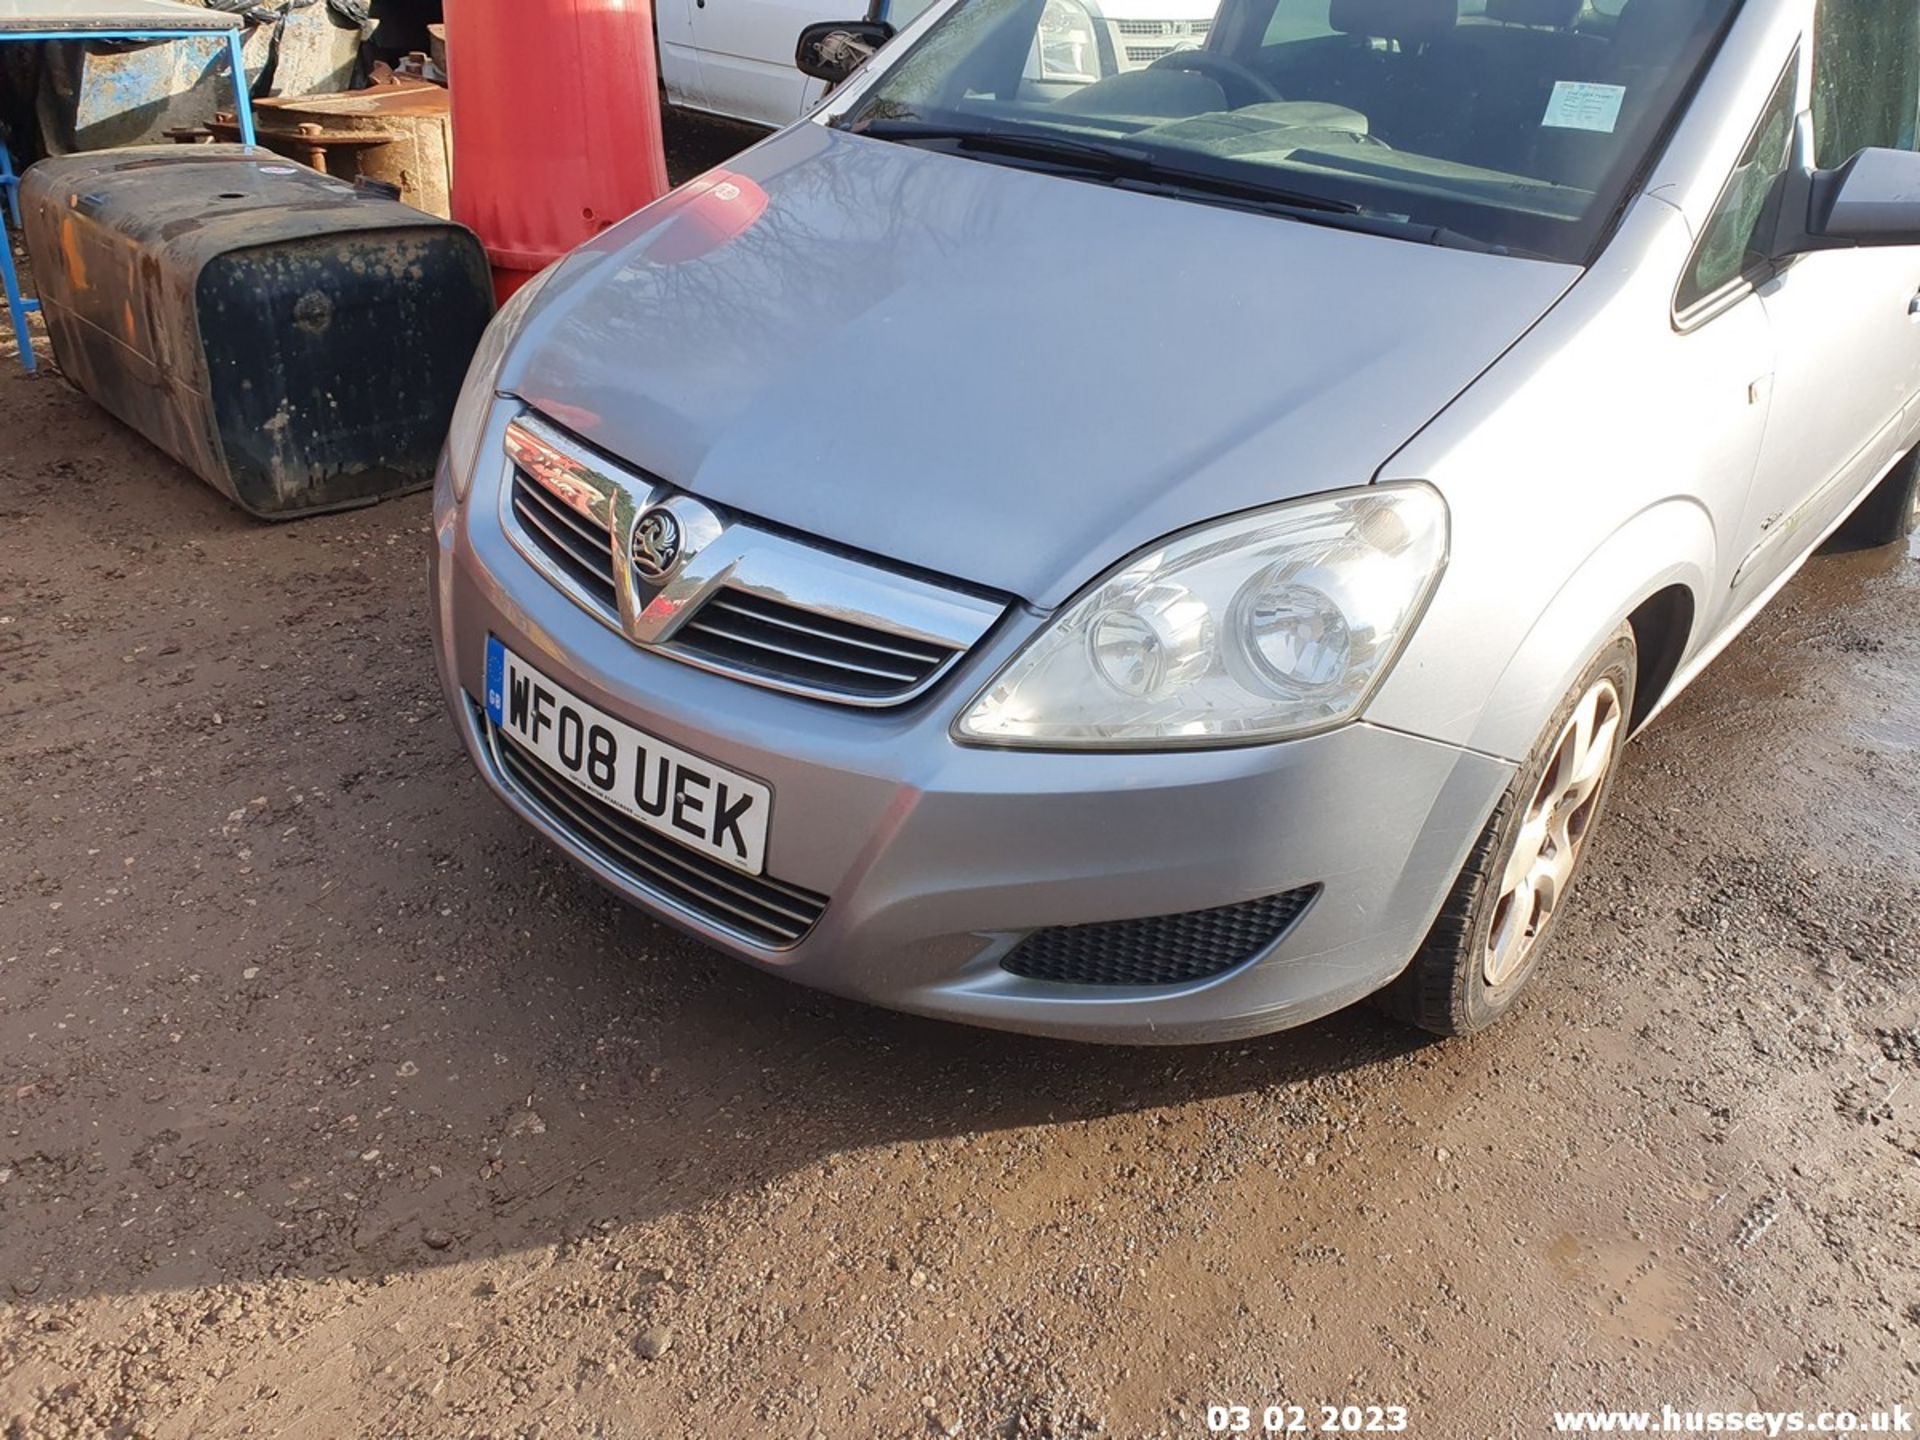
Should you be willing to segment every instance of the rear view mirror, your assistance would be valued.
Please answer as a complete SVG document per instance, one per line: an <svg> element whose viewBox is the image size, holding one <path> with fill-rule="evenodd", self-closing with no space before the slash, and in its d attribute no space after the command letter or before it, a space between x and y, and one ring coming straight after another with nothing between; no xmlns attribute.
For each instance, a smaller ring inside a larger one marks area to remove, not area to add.
<svg viewBox="0 0 1920 1440"><path fill-rule="evenodd" d="M797 67L804 75L836 85L843 81L896 33L894 27L885 21L861 20L844 22L821 22L808 25L800 34L795 61Z"/></svg>
<svg viewBox="0 0 1920 1440"><path fill-rule="evenodd" d="M1884 148L1863 149L1838 170L1816 173L1813 179L1808 229L1817 241L1865 246L1920 246L1920 153Z"/></svg>

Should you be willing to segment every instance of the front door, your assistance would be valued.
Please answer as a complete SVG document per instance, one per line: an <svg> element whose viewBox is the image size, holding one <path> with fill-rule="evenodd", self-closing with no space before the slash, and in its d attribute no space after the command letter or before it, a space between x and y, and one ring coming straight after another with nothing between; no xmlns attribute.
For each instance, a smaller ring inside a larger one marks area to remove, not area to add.
<svg viewBox="0 0 1920 1440"><path fill-rule="evenodd" d="M667 101L674 105L698 109L705 108L705 97L693 27L694 0L659 0L655 7L655 23L662 83Z"/></svg>
<svg viewBox="0 0 1920 1440"><path fill-rule="evenodd" d="M1796 257L1760 288L1776 341L1771 416L1741 537L1735 592L1756 595L1801 557L1815 538L1914 441L1903 418L1920 387L1920 246L1825 251ZM1873 0L1818 0L1813 41L1803 54L1803 82L1810 85L1811 115L1799 121L1811 140L1816 167L1832 170L1866 146L1915 149L1920 119L1920 5Z"/></svg>
<svg viewBox="0 0 1920 1440"><path fill-rule="evenodd" d="M846 4L830 0L670 0L684 9L688 42L698 66L698 78L690 83L696 93L684 103L706 111L769 126L790 124L823 93L824 85L801 74L793 62L801 29L815 21L863 19L864 3Z"/></svg>

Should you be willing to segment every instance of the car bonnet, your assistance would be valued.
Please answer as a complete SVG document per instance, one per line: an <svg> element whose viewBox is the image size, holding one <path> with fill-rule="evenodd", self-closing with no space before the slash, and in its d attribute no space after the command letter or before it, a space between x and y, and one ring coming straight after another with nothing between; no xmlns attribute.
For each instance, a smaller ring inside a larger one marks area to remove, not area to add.
<svg viewBox="0 0 1920 1440"><path fill-rule="evenodd" d="M801 123L610 230L561 272L510 357L501 383L596 447L703 499L844 546L1052 606L1137 548L1193 523L1288 498L1362 483L1551 305L1580 273L1568 265L1444 248L1109 187L894 144Z"/></svg>

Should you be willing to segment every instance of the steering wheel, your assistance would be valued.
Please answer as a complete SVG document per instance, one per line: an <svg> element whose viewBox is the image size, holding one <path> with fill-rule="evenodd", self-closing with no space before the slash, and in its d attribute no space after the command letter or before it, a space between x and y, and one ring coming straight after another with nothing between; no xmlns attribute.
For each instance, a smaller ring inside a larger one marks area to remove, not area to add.
<svg viewBox="0 0 1920 1440"><path fill-rule="evenodd" d="M1231 106L1235 108L1248 104L1280 101L1285 98L1262 76L1245 65L1217 52L1196 48L1171 51L1152 62L1148 69L1186 71L1212 79L1219 83Z"/></svg>

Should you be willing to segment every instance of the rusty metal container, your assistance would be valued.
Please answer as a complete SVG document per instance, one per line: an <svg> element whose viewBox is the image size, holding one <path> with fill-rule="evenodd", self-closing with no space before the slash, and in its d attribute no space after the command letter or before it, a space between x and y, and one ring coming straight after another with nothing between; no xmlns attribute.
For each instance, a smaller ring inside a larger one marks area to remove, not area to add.
<svg viewBox="0 0 1920 1440"><path fill-rule="evenodd" d="M233 92L228 74L225 34L142 45L80 41L51 42L47 47L37 106L45 152L55 154L162 142L173 129L204 122L218 107L232 105ZM258 78L271 63L275 93L288 96L347 89L353 82L360 52L362 30L341 21L326 4L290 10L272 24L250 26L243 48L249 74Z"/></svg>
<svg viewBox="0 0 1920 1440"><path fill-rule="evenodd" d="M46 160L26 173L21 190L25 229L55 357L69 379L100 404L254 515L279 519L361 504L429 484L465 371L492 309L487 258L473 234L461 227L282 159L235 146L151 147Z"/></svg>
<svg viewBox="0 0 1920 1440"><path fill-rule="evenodd" d="M452 148L449 95L443 87L421 81L404 81L351 92L256 101L253 108L258 141L275 152L347 181L363 177L394 186L405 203L443 218L450 215ZM237 142L240 130L231 113L222 113L209 128L218 139Z"/></svg>

